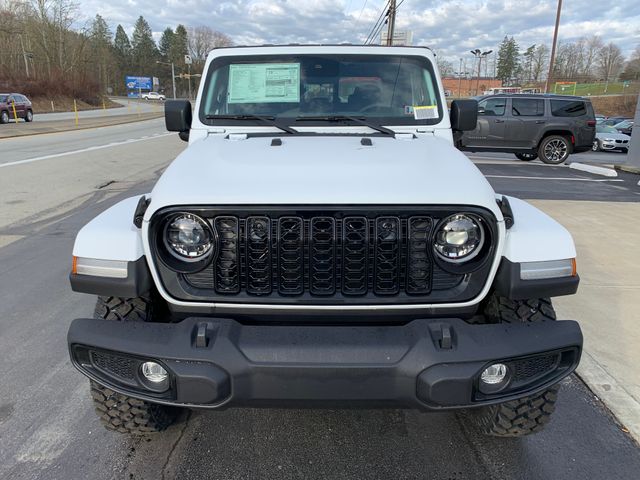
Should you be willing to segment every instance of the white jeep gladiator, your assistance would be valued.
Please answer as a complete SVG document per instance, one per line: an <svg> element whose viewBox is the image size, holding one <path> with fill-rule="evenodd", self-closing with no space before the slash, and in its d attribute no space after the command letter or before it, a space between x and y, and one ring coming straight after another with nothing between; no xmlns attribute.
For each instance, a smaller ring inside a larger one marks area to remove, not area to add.
<svg viewBox="0 0 640 480"><path fill-rule="evenodd" d="M189 101L168 101L165 110L166 126L190 144L166 170L150 193L121 201L80 229L73 249L72 290L98 295L94 317L73 320L67 336L72 363L88 378L97 413L108 429L133 434L161 431L174 422L181 408L220 409L233 406L394 407L437 411L462 408L483 433L500 436L519 436L540 430L553 412L560 381L576 369L582 350L582 334L575 320L556 320L550 297L575 293L578 286L573 238L562 226L526 202L494 192L479 170L454 145L454 138L476 126L478 105L472 100L453 100L449 112L433 53L427 47L315 46L220 47L209 54L193 112Z"/></svg>

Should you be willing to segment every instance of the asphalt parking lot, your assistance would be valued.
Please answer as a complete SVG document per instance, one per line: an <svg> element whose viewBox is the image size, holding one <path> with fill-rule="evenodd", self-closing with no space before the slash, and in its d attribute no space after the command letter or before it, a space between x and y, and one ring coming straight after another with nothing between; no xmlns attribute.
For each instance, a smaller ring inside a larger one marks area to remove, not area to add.
<svg viewBox="0 0 640 480"><path fill-rule="evenodd" d="M425 413L401 410L232 410L208 413L192 412L165 433L148 439L132 439L104 431L92 411L86 379L71 367L66 350L66 329L73 318L92 315L94 298L70 292L67 280L73 240L80 226L122 198L148 191L163 168L185 146L174 136L162 136L161 121L142 122L132 134L128 129L87 132L65 154L63 137L58 137L59 156L2 168L0 160L0 190L4 192L0 222L0 347L5 361L0 364L0 479L161 479L180 478L245 479L517 479L636 479L640 468L640 448L576 375L564 380L556 414L548 429L541 434L518 440L486 439L470 428L463 413ZM640 202L638 177L622 173L611 179L572 169L511 160L509 156L471 156L498 192L531 199ZM3 140L17 158L25 160L42 156L33 143ZM83 142L96 145L96 136L108 134L111 145L86 155Z"/></svg>

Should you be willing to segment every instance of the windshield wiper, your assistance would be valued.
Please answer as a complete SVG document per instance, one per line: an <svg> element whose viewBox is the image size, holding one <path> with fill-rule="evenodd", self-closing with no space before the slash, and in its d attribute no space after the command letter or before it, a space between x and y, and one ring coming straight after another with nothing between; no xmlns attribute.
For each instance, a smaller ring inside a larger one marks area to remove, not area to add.
<svg viewBox="0 0 640 480"><path fill-rule="evenodd" d="M275 117L271 116L265 116L250 114L238 114L236 115L206 115L205 119L212 120L257 120L267 124L275 127L287 133L292 134L296 134L301 133L296 130L288 126L279 124L275 121Z"/></svg>
<svg viewBox="0 0 640 480"><path fill-rule="evenodd" d="M347 115L329 115L327 116L300 116L296 118L296 121L325 121L332 122L351 121L360 125L366 126L381 133L389 135L395 135L394 131L378 124L368 121L364 118L360 117L355 117Z"/></svg>

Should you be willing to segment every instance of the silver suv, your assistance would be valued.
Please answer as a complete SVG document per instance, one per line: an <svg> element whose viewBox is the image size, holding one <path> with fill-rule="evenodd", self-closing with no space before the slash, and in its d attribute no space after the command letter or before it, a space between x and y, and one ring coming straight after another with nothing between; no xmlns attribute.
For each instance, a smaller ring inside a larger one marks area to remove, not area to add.
<svg viewBox="0 0 640 480"><path fill-rule="evenodd" d="M547 164L563 164L570 154L589 150L593 145L596 121L592 105L589 100L579 97L560 95L530 94L520 94L508 95L500 94L478 97L478 122L475 129L464 133L458 140L458 147L463 150L475 152L486 151L514 153L520 160L529 161L538 158Z"/></svg>

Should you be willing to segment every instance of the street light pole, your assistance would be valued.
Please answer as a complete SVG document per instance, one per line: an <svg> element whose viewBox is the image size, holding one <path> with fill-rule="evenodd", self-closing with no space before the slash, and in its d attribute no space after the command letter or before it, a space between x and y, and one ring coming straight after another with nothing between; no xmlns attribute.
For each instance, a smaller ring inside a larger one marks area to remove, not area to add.
<svg viewBox="0 0 640 480"><path fill-rule="evenodd" d="M481 66L482 58L486 58L490 54L493 52L490 50L483 52L479 49L476 49L469 52L478 60L478 70L476 86L475 95L479 94L480 79L481 73Z"/></svg>
<svg viewBox="0 0 640 480"><path fill-rule="evenodd" d="M176 98L176 93L175 74L175 70L174 63L172 62L168 62L156 61L157 64L169 65L171 66L172 78L173 99L175 100Z"/></svg>

